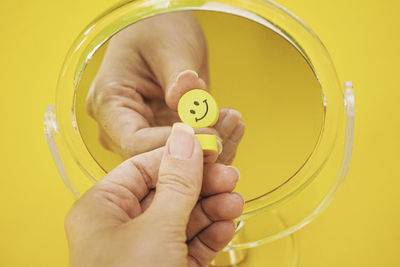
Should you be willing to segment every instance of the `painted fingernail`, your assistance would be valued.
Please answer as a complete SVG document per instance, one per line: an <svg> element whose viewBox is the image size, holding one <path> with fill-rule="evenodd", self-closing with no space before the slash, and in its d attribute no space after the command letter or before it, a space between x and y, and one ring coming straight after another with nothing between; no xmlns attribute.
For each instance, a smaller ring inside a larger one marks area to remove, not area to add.
<svg viewBox="0 0 400 267"><path fill-rule="evenodd" d="M194 146L194 130L189 126L183 123L174 123L168 142L168 154L175 158L180 159L188 159L192 157Z"/></svg>
<svg viewBox="0 0 400 267"><path fill-rule="evenodd" d="M240 172L236 167L229 165L230 166L226 166L233 169L237 174L237 181L241 180L240 179Z"/></svg>

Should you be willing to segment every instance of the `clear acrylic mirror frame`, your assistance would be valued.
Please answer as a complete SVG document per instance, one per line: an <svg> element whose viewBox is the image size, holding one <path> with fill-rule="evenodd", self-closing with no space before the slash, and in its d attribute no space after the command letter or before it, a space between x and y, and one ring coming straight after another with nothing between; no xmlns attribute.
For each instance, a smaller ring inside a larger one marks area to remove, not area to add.
<svg viewBox="0 0 400 267"><path fill-rule="evenodd" d="M295 46L311 67L321 86L324 104L324 123L318 143L308 161L299 171L294 179L272 193L245 204L244 214L237 220L245 221L267 212L276 213L285 213L284 206L290 202L290 209L300 210L299 214L286 221L284 228L258 236L253 239L229 246L224 250L249 248L285 237L309 223L329 205L343 181L349 167L353 142L354 122L354 100L351 82L346 82L344 86L340 83L332 62L324 46L318 38L301 20L284 8L271 1L263 0L218 0L214 1L200 0L139 0L135 1L125 1L105 12L86 27L72 45L65 60L58 82L56 94L56 105L47 107L44 120L45 136L64 185L77 197L106 174L90 154L81 138L75 116L75 90L85 67L97 49L114 34L125 27L137 21L160 13L183 10L202 10L223 12L245 17L273 30ZM301 193L316 187L319 193L311 200Z"/></svg>

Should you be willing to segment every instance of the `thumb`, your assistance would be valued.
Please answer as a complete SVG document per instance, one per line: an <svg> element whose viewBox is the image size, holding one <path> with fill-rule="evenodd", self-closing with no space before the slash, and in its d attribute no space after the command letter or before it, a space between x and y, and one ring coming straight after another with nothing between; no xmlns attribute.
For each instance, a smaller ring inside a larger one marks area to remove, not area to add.
<svg viewBox="0 0 400 267"><path fill-rule="evenodd" d="M189 12L180 12L178 13L164 14L160 16L156 16L151 19L145 27L146 31L147 41L142 42L140 48L141 54L152 71L157 82L164 91L165 95L165 100L169 108L173 110L177 110L178 101L184 93L192 89L207 89L208 75L208 70L207 47L206 40L201 28L194 15Z"/></svg>
<svg viewBox="0 0 400 267"><path fill-rule="evenodd" d="M170 136L167 142L159 170L158 181L156 187L156 192L151 206L147 212L156 214L158 218L163 218L163 220L173 224L173 225L186 227L190 214L198 199L201 189L203 173L203 155L200 144L195 136L192 128L186 124L180 123L175 123Z"/></svg>
<svg viewBox="0 0 400 267"><path fill-rule="evenodd" d="M168 80L167 79L167 84L165 88L165 99L167 106L173 110L177 110L178 103L180 99L184 94L190 90L195 89L201 89L208 90L206 82L202 79L196 71L189 69L179 72L175 72L175 74L170 76ZM208 77L208 74L205 75Z"/></svg>

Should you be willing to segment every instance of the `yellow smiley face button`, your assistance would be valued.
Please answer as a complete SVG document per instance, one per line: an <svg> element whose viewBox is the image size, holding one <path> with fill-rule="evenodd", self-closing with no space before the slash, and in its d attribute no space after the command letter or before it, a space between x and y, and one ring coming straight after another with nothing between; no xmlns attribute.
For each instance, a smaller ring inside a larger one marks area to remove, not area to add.
<svg viewBox="0 0 400 267"><path fill-rule="evenodd" d="M181 120L192 127L195 128L209 127L214 125L217 121L219 116L219 111L218 106L215 100L207 91L198 89L193 89L184 94L181 98L178 104L178 113Z"/></svg>

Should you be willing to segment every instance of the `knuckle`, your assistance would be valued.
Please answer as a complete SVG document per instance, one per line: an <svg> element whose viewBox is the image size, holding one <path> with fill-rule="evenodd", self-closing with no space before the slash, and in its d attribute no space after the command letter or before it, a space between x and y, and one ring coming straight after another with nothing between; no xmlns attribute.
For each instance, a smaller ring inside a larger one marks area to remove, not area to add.
<svg viewBox="0 0 400 267"><path fill-rule="evenodd" d="M97 81L93 86L93 90L91 92L91 100L95 106L101 106L102 104L106 104L120 97L128 97L136 99L140 98L140 96L137 92L131 85L126 85L115 79L109 78L106 80L101 79Z"/></svg>
<svg viewBox="0 0 400 267"><path fill-rule="evenodd" d="M196 196L198 195L200 190L199 187L196 182L191 179L188 177L183 176L182 174L172 173L163 173L165 174L160 174L159 177L158 184L161 186L166 187L170 190L172 190L182 195L189 196Z"/></svg>

